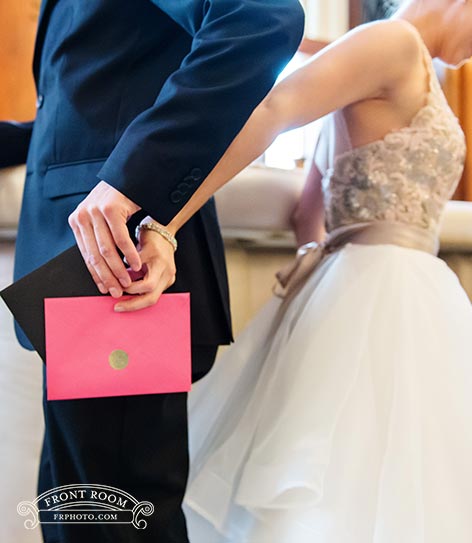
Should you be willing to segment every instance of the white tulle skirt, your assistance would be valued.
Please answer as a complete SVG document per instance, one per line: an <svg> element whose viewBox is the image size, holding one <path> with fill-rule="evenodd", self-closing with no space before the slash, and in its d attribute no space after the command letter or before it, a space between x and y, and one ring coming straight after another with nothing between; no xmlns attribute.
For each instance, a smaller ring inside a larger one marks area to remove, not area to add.
<svg viewBox="0 0 472 543"><path fill-rule="evenodd" d="M223 353L207 377L195 384L189 396L189 418L191 473L184 504L191 543L472 543L472 307L457 278L442 260L423 252L391 245L365 246L350 243L336 253L326 256L285 312L276 330L273 325L281 302L275 297L268 302L230 348Z"/></svg>

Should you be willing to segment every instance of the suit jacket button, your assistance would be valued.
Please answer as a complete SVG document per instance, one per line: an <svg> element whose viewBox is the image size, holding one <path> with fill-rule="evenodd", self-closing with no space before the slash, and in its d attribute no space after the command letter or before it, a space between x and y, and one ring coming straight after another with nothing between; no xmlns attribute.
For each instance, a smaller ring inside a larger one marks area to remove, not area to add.
<svg viewBox="0 0 472 543"><path fill-rule="evenodd" d="M176 190L179 191L185 195L186 195L191 187L192 186L188 183L186 182L182 182L177 185Z"/></svg>
<svg viewBox="0 0 472 543"><path fill-rule="evenodd" d="M175 204L179 203L182 199L183 194L179 191L173 191L170 195L170 201Z"/></svg>
<svg viewBox="0 0 472 543"><path fill-rule="evenodd" d="M193 168L190 173L191 177L196 181L197 181L201 180L202 176L202 172L200 168Z"/></svg>
<svg viewBox="0 0 472 543"><path fill-rule="evenodd" d="M37 109L39 109L43 106L44 100L44 96L43 94L39 94L37 97L36 104Z"/></svg>

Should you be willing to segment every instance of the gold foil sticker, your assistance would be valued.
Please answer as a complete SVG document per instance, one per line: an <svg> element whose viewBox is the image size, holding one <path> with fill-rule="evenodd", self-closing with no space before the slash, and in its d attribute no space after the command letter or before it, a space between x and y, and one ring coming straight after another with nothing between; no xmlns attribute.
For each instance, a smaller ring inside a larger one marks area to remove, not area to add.
<svg viewBox="0 0 472 543"><path fill-rule="evenodd" d="M126 368L129 362L129 358L127 353L123 350L118 349L111 352L109 356L109 363L112 368L116 370L120 370Z"/></svg>

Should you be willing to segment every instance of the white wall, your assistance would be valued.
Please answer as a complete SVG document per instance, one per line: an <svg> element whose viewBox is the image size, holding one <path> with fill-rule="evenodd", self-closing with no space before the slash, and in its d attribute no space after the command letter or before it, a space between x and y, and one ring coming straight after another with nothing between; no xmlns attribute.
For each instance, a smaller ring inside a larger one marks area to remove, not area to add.
<svg viewBox="0 0 472 543"><path fill-rule="evenodd" d="M311 39L326 41L332 41L346 32L349 27L349 0L300 0L304 6L306 15L306 36Z"/></svg>

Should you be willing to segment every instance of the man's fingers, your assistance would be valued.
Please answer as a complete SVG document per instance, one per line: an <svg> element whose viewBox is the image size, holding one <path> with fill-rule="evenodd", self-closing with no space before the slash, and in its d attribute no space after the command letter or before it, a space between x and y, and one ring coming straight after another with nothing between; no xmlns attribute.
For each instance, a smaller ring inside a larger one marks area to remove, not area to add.
<svg viewBox="0 0 472 543"><path fill-rule="evenodd" d="M126 288L131 284L131 280L124 264L118 252L112 232L109 229L109 225L100 213L93 213L93 229L97 247L100 255L113 275L119 282L121 287ZM127 233L126 226L125 229Z"/></svg>
<svg viewBox="0 0 472 543"><path fill-rule="evenodd" d="M80 229L77 229L77 232L75 232L76 240L78 246L88 270L97 286L99 290L102 294L107 294L108 291L103 284L100 278L93 267L88 263L86 256L86 252L80 232Z"/></svg>
<svg viewBox="0 0 472 543"><path fill-rule="evenodd" d="M124 287L129 286L131 280L122 261L118 249L122 251L133 270L138 271L141 267L141 260L130 236L126 224L128 218L138 211L140 207L104 181L100 181L69 217L69 223L79 244L82 255L95 282L103 284L105 288L114 297L121 297Z"/></svg>
<svg viewBox="0 0 472 543"><path fill-rule="evenodd" d="M80 231L83 242L85 255L84 258L88 268L93 268L101 283L112 296L117 298L121 296L123 291L122 287L111 271L106 262L101 255L95 240L95 232L92 226L88 223L80 223Z"/></svg>
<svg viewBox="0 0 472 543"><path fill-rule="evenodd" d="M122 252L126 261L132 270L139 271L142 265L141 259L137 250L129 234L128 228L126 226L126 221L122 221L117 211L112 208L107 208L105 207L102 212L112 236L114 243Z"/></svg>
<svg viewBox="0 0 472 543"><path fill-rule="evenodd" d="M159 236L141 235L139 254L129 235L125 220L120 227L120 222L124 217L120 212L114 213L111 208L103 208L80 206L69 218L69 223L73 229L81 251L90 273L102 292L107 291L115 298L121 297L124 290L133 296L118 302L115 306L116 311L134 311L148 307L156 303L163 291L175 282L176 272L173 251L168 242ZM127 269L118 253L117 247L122 251L131 269ZM133 271L132 266L139 269Z"/></svg>

